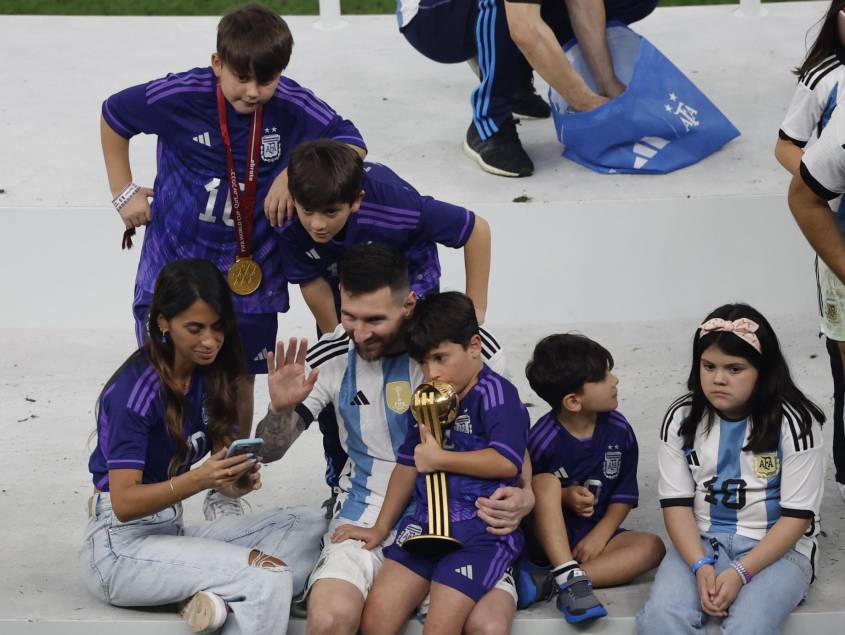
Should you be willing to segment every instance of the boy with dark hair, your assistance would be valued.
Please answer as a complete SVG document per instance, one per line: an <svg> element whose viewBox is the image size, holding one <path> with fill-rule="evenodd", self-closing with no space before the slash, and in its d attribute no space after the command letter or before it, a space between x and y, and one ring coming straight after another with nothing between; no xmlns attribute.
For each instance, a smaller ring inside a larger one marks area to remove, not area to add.
<svg viewBox="0 0 845 635"><path fill-rule="evenodd" d="M353 245L370 242L387 244L402 252L408 259L411 288L419 298L438 291L441 271L437 250L437 244L464 249L466 273L466 293L472 299L480 324L484 321L490 265L490 229L486 221L471 211L421 194L387 167L376 163L365 163L344 144L325 139L303 144L292 150L289 169L289 185L297 217L281 231L281 248L285 274L292 283L300 284L303 295L323 332L331 331L337 323L337 288L338 262Z"/></svg>
<svg viewBox="0 0 845 635"><path fill-rule="evenodd" d="M289 150L300 141L328 136L355 147L355 152L365 153L365 144L353 124L337 115L330 107L291 79L281 76L291 56L293 41L289 28L280 16L261 4L251 3L228 12L218 24L217 51L211 55L211 66L177 73L118 92L103 102L101 125L102 146L113 202L127 230L126 240L141 225L147 225L137 274L133 309L139 346L147 336L144 325L156 277L165 264L179 258L207 258L228 276L248 370L239 386L239 416L241 436L248 436L252 422L254 374L266 372L265 355L274 348L278 313L288 311L288 295L279 250L271 225L279 225L288 202L286 170ZM153 190L133 184L129 155L130 138L140 133L158 135L157 172L152 203Z"/></svg>
<svg viewBox="0 0 845 635"><path fill-rule="evenodd" d="M425 628L439 633L446 625L451 632L463 626L476 603L495 586L522 548L522 533L500 536L490 533L476 511L476 499L490 496L500 485L516 485L522 468L529 417L514 385L484 365L474 308L470 299L457 291L430 295L417 303L408 326L406 341L409 354L420 363L425 380L450 383L460 400L458 414L452 426L444 428L442 448L426 425L415 426L407 413L408 433L398 453L379 515L372 527L349 524L338 526L332 537L333 543L360 539L368 549L378 548L396 526L396 541L384 550L385 561L369 593L361 621L361 632L399 632L413 611L430 591L431 601ZM401 547L407 538L421 534L429 515L425 474L437 471L446 472L451 535L461 543L459 548L439 558L412 554ZM414 511L400 520L413 492L416 505Z"/></svg>
<svg viewBox="0 0 845 635"><path fill-rule="evenodd" d="M624 530L619 526L638 502L637 470L638 448L633 429L617 409L617 378L611 371L614 364L613 357L604 347L583 335L559 334L546 337L538 343L526 368L526 375L532 388L553 409L533 426L528 436L528 449L535 475L532 481L536 502L533 517L533 526L539 546L552 566L551 576L525 559L517 567L517 587L522 608L558 590L557 605L569 623L574 623L607 615L607 611L592 592L592 586L603 587L624 584L657 566L665 553L662 542L657 535Z"/></svg>
<svg viewBox="0 0 845 635"><path fill-rule="evenodd" d="M301 144L292 151L288 170L290 191L296 211L296 218L281 230L280 247L285 275L289 281L299 285L304 298L316 320L319 333L331 333L339 322L339 263L346 253L356 245L374 243L389 245L407 257L411 290L419 297L439 291L441 270L437 250L437 243L456 248L464 247L467 295L472 299L479 322L483 322L487 304L487 293L490 265L490 230L486 221L469 210L422 195L388 168L377 163L366 163L347 146L334 140L322 139ZM318 418L327 460L326 481L336 491L339 473L347 459L337 438L337 426L329 411ZM480 329L485 358L489 359L501 349L495 337Z"/></svg>

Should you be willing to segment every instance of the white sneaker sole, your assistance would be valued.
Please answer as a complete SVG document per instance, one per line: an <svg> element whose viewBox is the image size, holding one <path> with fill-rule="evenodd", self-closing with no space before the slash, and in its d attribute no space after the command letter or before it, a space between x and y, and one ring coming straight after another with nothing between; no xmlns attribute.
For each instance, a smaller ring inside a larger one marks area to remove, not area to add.
<svg viewBox="0 0 845 635"><path fill-rule="evenodd" d="M193 633L214 633L222 627L228 617L228 609L222 598L210 592L202 591L195 594L179 613Z"/></svg>
<svg viewBox="0 0 845 635"><path fill-rule="evenodd" d="M483 171L496 175L513 178L525 178L517 173L511 172L497 168L488 164L482 159L481 155L473 150L469 145L465 139L463 145L463 149L466 156L476 162L480 166Z"/></svg>

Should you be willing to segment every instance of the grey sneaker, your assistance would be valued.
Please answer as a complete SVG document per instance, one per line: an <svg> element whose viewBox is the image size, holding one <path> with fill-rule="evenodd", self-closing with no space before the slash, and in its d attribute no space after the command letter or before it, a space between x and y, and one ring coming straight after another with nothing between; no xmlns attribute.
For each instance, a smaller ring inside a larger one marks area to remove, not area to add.
<svg viewBox="0 0 845 635"><path fill-rule="evenodd" d="M203 512L206 520L212 521L225 516L241 516L245 515L245 506L251 511L249 503L240 498L231 498L226 496L215 490L209 490L204 499L203 504Z"/></svg>
<svg viewBox="0 0 845 635"><path fill-rule="evenodd" d="M223 626L228 616L228 607L222 598L210 592L200 591L193 596L183 607L180 611L181 616L193 633L214 633Z"/></svg>
<svg viewBox="0 0 845 635"><path fill-rule="evenodd" d="M606 616L607 612L593 592L590 580L582 571L569 578L568 582L559 587L557 602L557 607L564 615L568 623L574 623Z"/></svg>

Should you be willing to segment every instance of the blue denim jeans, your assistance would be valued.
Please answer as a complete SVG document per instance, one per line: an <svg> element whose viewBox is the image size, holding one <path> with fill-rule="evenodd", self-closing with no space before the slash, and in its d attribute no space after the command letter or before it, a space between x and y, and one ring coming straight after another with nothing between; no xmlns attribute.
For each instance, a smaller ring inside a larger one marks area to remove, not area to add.
<svg viewBox="0 0 845 635"><path fill-rule="evenodd" d="M812 576L812 567L808 558L791 549L779 559L754 576L750 582L742 588L728 611L729 615L721 620L721 632L727 635L769 635L780 632L781 624L806 596ZM638 635L691 634L703 633L708 616L701 609L696 579L685 562L671 545L659 568L647 603L637 617L637 631ZM714 553L708 538L714 537L720 545L718 561L715 566L717 575L730 566L731 561L741 558L757 545L757 540L734 534L704 534L703 544L706 556Z"/></svg>
<svg viewBox="0 0 845 635"><path fill-rule="evenodd" d="M283 508L259 514L225 517L191 527L182 526L182 504L174 505L152 515L123 523L113 515L108 493L95 494L80 556L83 579L92 593L104 601L117 606L154 606L183 601L199 591L209 591L221 597L230 606L230 614L221 632L226 635L283 635L287 629L291 598L301 592L320 551L320 540L327 524L322 511L301 507ZM251 550L258 550L286 562L286 567L258 568L249 564Z"/></svg>

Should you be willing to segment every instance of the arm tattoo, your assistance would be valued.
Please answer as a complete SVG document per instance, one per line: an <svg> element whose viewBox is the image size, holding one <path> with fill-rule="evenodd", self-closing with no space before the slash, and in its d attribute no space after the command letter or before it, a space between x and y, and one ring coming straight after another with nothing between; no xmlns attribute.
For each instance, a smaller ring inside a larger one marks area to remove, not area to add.
<svg viewBox="0 0 845 635"><path fill-rule="evenodd" d="M261 453L264 463L269 463L281 459L294 442L308 426L308 425L292 407L274 414L269 408L266 415L259 423L256 430L256 435L264 440L264 445Z"/></svg>

